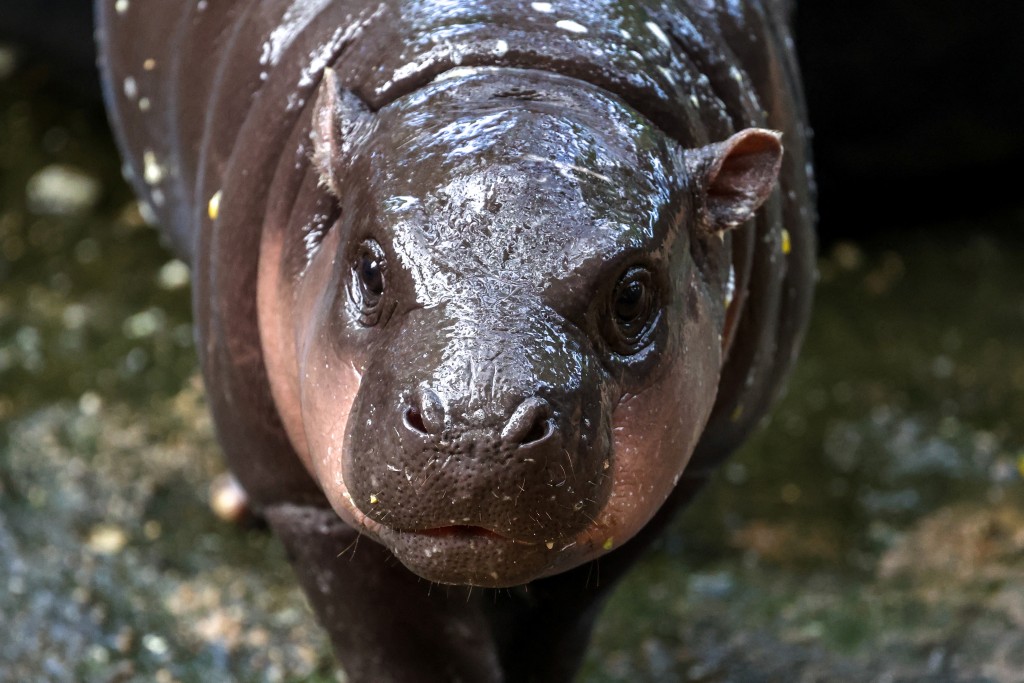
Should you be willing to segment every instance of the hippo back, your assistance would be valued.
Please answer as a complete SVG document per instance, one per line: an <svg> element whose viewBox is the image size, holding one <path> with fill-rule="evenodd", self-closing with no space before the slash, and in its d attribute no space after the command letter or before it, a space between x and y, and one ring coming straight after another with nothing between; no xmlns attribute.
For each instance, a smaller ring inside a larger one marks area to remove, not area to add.
<svg viewBox="0 0 1024 683"><path fill-rule="evenodd" d="M98 35L107 104L133 185L179 253L193 265L196 321L202 364L221 441L231 465L257 504L322 500L321 493L293 453L270 393L258 328L256 297L261 235L275 226L296 224L295 215L309 215L303 230L314 233L331 212L310 159L311 107L325 67L332 66L342 84L374 111L455 70L496 66L543 70L584 81L617 96L687 149L721 140L746 127L782 130L786 151L778 189L753 220L723 237L732 256L722 345L726 356L715 408L685 476L699 480L749 434L768 408L794 360L808 316L814 271L813 192L801 91L788 26L787 1L681 0L675 2L584 0L567 5L519 0L445 3L434 0L270 0L263 2L142 3L138 0L97 0Z"/></svg>

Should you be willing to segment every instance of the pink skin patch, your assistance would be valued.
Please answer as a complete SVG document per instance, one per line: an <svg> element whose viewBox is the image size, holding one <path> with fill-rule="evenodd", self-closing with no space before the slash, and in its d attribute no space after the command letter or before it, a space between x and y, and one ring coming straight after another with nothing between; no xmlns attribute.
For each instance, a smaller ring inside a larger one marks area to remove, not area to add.
<svg viewBox="0 0 1024 683"><path fill-rule="evenodd" d="M708 419L715 400L721 361L720 349L711 323L706 292L691 277L689 295L698 297L697 315L685 322L677 353L660 367L660 379L637 394L623 396L613 411L613 453L610 465L614 482L610 499L593 525L576 539L577 547L566 553L546 575L562 571L595 558L625 543L645 526L669 496L686 466Z"/></svg>

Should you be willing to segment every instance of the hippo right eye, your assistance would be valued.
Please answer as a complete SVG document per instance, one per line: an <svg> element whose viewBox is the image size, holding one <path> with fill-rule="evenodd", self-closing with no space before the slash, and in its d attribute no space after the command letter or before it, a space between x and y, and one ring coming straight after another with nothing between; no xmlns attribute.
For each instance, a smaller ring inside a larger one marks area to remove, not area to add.
<svg viewBox="0 0 1024 683"><path fill-rule="evenodd" d="M605 334L613 350L622 355L634 355L650 343L651 335L659 320L659 310L657 290L652 273L646 267L636 266L627 270L616 283L609 302L609 314L606 319Z"/></svg>
<svg viewBox="0 0 1024 683"><path fill-rule="evenodd" d="M365 326L373 326L379 322L383 303L386 281L386 262L383 250L375 240L366 240L359 246L352 264L351 284L349 289L352 302L357 308L359 313L359 322Z"/></svg>

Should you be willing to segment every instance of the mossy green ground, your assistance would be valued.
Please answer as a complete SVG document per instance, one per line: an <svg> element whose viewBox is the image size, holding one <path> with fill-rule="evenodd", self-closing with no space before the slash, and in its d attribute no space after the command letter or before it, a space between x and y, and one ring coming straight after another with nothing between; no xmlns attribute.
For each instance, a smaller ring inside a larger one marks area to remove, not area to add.
<svg viewBox="0 0 1024 683"><path fill-rule="evenodd" d="M834 245L824 253L814 318L800 363L769 425L722 469L713 484L620 588L602 615L582 681L1024 681L1024 232L1024 213L980 217L976 223L874 233L870 243ZM328 645L297 589L278 543L265 532L222 524L209 513L206 484L222 468L197 374L184 272L136 213L99 110L65 100L38 69L0 81L0 625L0 681L334 681ZM102 200L86 214L58 218L29 212L25 188L34 173L51 163L70 164L102 184Z"/></svg>

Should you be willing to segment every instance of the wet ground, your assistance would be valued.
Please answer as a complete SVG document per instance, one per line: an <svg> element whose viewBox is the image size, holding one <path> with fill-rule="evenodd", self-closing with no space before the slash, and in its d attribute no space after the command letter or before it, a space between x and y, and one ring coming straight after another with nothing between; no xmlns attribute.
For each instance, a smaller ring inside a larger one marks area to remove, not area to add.
<svg viewBox="0 0 1024 683"><path fill-rule="evenodd" d="M987 216L973 223L873 232L870 241L830 245L822 259L816 311L801 362L770 424L725 466L709 490L617 592L601 619L581 681L873 681L1024 681L1024 268L1024 212ZM278 543L264 532L223 524L208 511L207 484L222 468L197 373L189 316L188 270L160 247L119 178L119 165L99 111L66 99L39 69L17 70L0 49L0 633L0 681L335 681L327 645L295 585Z"/></svg>

